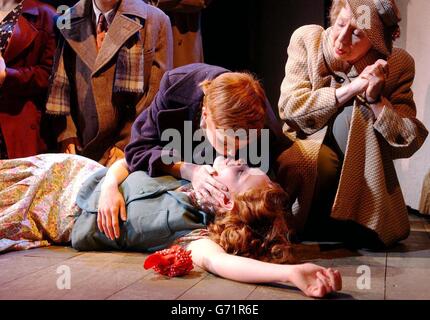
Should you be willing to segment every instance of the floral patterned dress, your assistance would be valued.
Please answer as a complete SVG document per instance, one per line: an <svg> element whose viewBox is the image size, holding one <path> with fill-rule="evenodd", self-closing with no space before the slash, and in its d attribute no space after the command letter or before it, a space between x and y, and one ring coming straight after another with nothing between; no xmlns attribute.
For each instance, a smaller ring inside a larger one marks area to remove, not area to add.
<svg viewBox="0 0 430 320"><path fill-rule="evenodd" d="M26 158L7 160L0 160L0 252L15 250L21 250L53 244L63 244L69 242L75 218L82 212L76 203L76 197L84 181L92 174L103 166L94 161L77 155L55 154L47 154Z"/></svg>

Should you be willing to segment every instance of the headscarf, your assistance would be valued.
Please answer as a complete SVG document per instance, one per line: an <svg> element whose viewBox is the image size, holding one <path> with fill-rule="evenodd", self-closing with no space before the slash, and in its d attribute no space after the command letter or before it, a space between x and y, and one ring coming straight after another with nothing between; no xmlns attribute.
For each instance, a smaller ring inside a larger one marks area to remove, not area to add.
<svg viewBox="0 0 430 320"><path fill-rule="evenodd" d="M376 50L385 56L389 56L391 54L393 46L393 41L400 36L400 31L398 23L401 21L400 12L394 0L347 0L352 10L354 16L358 24L362 26L374 48Z"/></svg>

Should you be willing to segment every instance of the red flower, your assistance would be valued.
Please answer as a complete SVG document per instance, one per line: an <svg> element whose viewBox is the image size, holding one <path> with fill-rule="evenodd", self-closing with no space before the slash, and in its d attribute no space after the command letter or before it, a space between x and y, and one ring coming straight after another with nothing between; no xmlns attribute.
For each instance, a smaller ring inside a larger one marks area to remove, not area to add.
<svg viewBox="0 0 430 320"><path fill-rule="evenodd" d="M177 245L175 245L168 249L162 250L150 255L146 259L144 263L144 268L147 269L153 268L155 272L171 277L183 276L189 273L193 269L193 265L191 257L191 251L188 251Z"/></svg>

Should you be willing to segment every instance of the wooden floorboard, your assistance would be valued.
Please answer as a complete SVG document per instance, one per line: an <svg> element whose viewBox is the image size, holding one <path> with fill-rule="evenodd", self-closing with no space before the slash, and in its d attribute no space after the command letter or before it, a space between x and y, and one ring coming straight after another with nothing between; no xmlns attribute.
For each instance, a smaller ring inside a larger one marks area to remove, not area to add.
<svg viewBox="0 0 430 320"><path fill-rule="evenodd" d="M112 295L142 278L149 272L142 268L142 254L137 261L133 256L126 255L102 253L86 253L67 260L64 260L27 275L23 276L18 279L8 282L0 287L0 298L15 299L104 299ZM58 273L58 268L64 266L70 268L71 280L71 288L62 290L58 289L57 282L61 274ZM46 259L48 258L30 257L25 257L30 260L39 259Z"/></svg>
<svg viewBox="0 0 430 320"><path fill-rule="evenodd" d="M249 300L311 300L311 298L306 297L301 291L293 287L286 285L280 285L273 284L271 285L260 285L246 298Z"/></svg>
<svg viewBox="0 0 430 320"><path fill-rule="evenodd" d="M317 260L316 263L326 267L330 267L339 270L342 275L343 285L342 294L336 297L340 299L375 300L384 299L386 263L387 259L385 254L381 256L380 254L374 255L368 255L341 258L330 260ZM370 282L370 286L368 287L362 285L364 280L362 280L365 272L369 272Z"/></svg>
<svg viewBox="0 0 430 320"><path fill-rule="evenodd" d="M387 253L388 257L387 264L386 295L386 299L393 299L430 300L430 239L428 231L428 221L422 219L418 219L411 224L412 230L410 237L401 244Z"/></svg>
<svg viewBox="0 0 430 320"><path fill-rule="evenodd" d="M124 289L119 291L107 299L112 300L172 300L177 299L208 276L208 273L201 269L195 268L190 274L184 277L170 278L153 273L151 270L148 275Z"/></svg>
<svg viewBox="0 0 430 320"><path fill-rule="evenodd" d="M246 284L232 281L220 278L212 275L208 275L207 277L191 288L178 298L181 300L244 300L256 289L256 285L250 284Z"/></svg>
<svg viewBox="0 0 430 320"><path fill-rule="evenodd" d="M138 253L114 252L78 252L68 247L48 247L24 251L7 253L0 255L0 299L99 299L122 300L171 300L175 299L184 300L218 299L227 300L296 300L307 299L300 291L288 285L274 284L256 285L239 283L219 278L196 267L187 277L168 279L142 267L146 255ZM317 244L308 243L306 247L298 247L295 252L300 259L340 270L343 277L343 291L327 298L330 299L430 299L430 224L428 219L413 217L411 221L411 234L409 238L386 252L375 252L362 250L352 251L333 243ZM57 286L57 281L61 275L56 272L62 265L71 269L71 290L60 290ZM359 280L362 275L359 271L362 266L370 267L370 289L361 288Z"/></svg>
<svg viewBox="0 0 430 320"><path fill-rule="evenodd" d="M0 255L0 284L2 287L7 283L38 272L52 266L72 258L81 254L70 248L56 247L50 247L46 248L41 248L22 251L12 252ZM0 292L0 299L4 297ZM6 290L5 295L9 294Z"/></svg>

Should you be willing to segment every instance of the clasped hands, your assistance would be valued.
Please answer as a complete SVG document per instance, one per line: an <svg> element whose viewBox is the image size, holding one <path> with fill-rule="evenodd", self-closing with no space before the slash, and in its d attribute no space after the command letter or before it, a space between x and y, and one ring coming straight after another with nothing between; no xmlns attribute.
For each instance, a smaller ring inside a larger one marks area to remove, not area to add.
<svg viewBox="0 0 430 320"><path fill-rule="evenodd" d="M387 61L380 59L373 64L366 67L356 79L352 81L350 85L355 95L363 94L366 101L370 104L374 104L381 100L382 92L384 88L386 80L389 74L388 65Z"/></svg>

